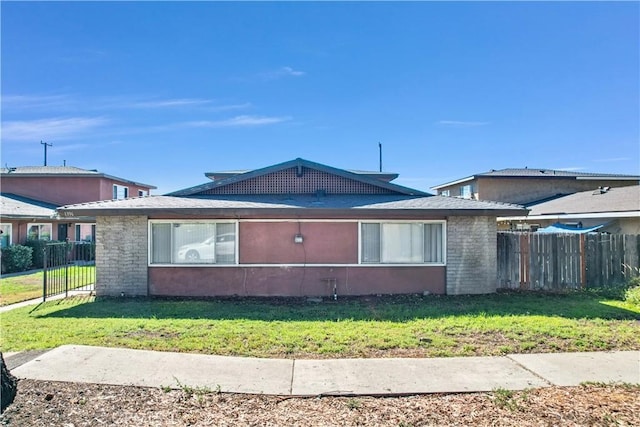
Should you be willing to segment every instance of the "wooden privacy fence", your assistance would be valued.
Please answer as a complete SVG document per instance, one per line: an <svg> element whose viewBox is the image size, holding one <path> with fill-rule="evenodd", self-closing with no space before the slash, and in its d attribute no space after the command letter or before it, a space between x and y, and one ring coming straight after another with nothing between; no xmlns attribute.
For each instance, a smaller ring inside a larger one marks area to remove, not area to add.
<svg viewBox="0 0 640 427"><path fill-rule="evenodd" d="M497 242L498 288L539 290L570 289L609 286L624 283L630 278L640 275L640 235L606 234L559 234L499 232Z"/></svg>

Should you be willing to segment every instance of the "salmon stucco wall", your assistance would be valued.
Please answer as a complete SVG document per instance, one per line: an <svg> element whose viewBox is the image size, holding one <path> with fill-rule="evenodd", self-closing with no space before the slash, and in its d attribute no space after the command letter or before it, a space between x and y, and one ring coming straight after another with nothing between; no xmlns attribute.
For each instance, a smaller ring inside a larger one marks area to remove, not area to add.
<svg viewBox="0 0 640 427"><path fill-rule="evenodd" d="M149 291L151 295L162 296L185 296L200 297L225 296L333 296L334 286L337 296L352 295L399 294L426 293L445 294L445 267L392 267L338 266L334 267L294 266L271 267L235 266L231 267L149 267Z"/></svg>
<svg viewBox="0 0 640 427"><path fill-rule="evenodd" d="M358 262L358 222L243 222L239 224L240 258L240 264L354 264ZM300 235L302 239L301 243L294 242L295 235Z"/></svg>
<svg viewBox="0 0 640 427"><path fill-rule="evenodd" d="M456 216L447 218L446 266L406 265L357 265L357 222L282 222L270 223L258 221L240 223L240 255L244 252L244 240L248 238L247 253L241 256L241 264L210 266L148 266L148 221L146 216L97 217L97 245L96 252L97 280L96 291L99 296L107 295L210 296L252 295L257 296L332 296L335 283L337 295L408 294L412 293L459 294L495 293L497 283L496 218L491 216L468 217ZM307 262L293 263L300 255L297 248L306 246ZM299 233L303 235L304 244L293 243L293 236ZM282 238L282 243L269 243Z"/></svg>

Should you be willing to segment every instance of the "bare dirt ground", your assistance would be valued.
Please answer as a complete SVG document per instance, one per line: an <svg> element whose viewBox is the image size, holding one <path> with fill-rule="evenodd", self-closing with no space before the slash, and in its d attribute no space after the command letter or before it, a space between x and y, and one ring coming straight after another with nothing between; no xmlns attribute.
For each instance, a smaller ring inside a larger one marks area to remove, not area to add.
<svg viewBox="0 0 640 427"><path fill-rule="evenodd" d="M180 390L167 390L133 387L21 380L15 401L0 418L0 425L21 426L62 426L69 427L92 426L360 426L486 426L640 426L640 386L591 384L577 387L553 387L514 392L499 389L489 393L444 394L398 397L331 397L299 398L218 393L213 390L196 390L185 387Z"/></svg>

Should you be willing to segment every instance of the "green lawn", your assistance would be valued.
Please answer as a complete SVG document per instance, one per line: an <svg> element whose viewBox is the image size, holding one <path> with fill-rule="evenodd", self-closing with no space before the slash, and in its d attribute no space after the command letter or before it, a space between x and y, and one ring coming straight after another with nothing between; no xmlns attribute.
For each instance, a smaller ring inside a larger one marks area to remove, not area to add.
<svg viewBox="0 0 640 427"><path fill-rule="evenodd" d="M19 302L42 297L43 291L43 271L37 271L39 272L2 278L0 280L0 306L10 305ZM80 287L91 283L95 275L95 266L70 266L68 269L73 287Z"/></svg>
<svg viewBox="0 0 640 427"><path fill-rule="evenodd" d="M523 352L584 351L640 349L640 308L615 299L608 299L589 293L552 295L546 294L502 293L488 296L415 296L348 298L318 303L290 299L184 300L150 299L96 299L89 297L67 299L14 310L2 314L0 348L9 351L50 348L65 344L79 344L226 355L314 358L337 357L415 357L493 355Z"/></svg>

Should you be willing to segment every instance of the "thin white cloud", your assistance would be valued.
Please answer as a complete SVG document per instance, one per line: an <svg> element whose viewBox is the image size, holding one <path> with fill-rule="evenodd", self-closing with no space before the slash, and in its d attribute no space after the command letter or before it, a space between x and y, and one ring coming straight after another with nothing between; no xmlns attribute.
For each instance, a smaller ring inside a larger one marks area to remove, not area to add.
<svg viewBox="0 0 640 427"><path fill-rule="evenodd" d="M194 121L185 123L186 126L193 127L217 128L224 127L248 127L268 125L289 121L291 118L287 116L283 117L272 117L254 116L242 115L227 119L214 121Z"/></svg>
<svg viewBox="0 0 640 427"><path fill-rule="evenodd" d="M478 121L468 121L448 120L441 120L435 123L442 126L457 127L471 127L484 126L490 124L490 122Z"/></svg>
<svg viewBox="0 0 640 427"><path fill-rule="evenodd" d="M107 119L99 117L73 117L69 118L53 118L33 120L17 121L9 121L3 122L1 130L2 140L21 141L48 141L68 139L81 135L96 128L106 124Z"/></svg>
<svg viewBox="0 0 640 427"><path fill-rule="evenodd" d="M93 99L85 98L70 94L46 95L28 94L26 95L2 95L2 108L8 112L26 110L45 110L54 114L73 109L81 111L94 110L94 111L124 109L156 109L206 106L213 103L212 99L192 98L159 98L139 96L122 96L100 97Z"/></svg>
<svg viewBox="0 0 640 427"><path fill-rule="evenodd" d="M305 74L305 72L296 70L290 67L286 66L280 69L280 74L290 76L296 76L294 77L306 75Z"/></svg>
<svg viewBox="0 0 640 427"><path fill-rule="evenodd" d="M215 112L219 112L235 110L239 110L251 108L253 105L249 102L245 102L247 103L239 104L233 104L225 105L213 106L207 109L208 111Z"/></svg>
<svg viewBox="0 0 640 427"><path fill-rule="evenodd" d="M306 74L304 71L296 70L289 66L285 66L276 70L267 72L261 74L260 77L266 80L273 80L288 77L298 77L303 76Z"/></svg>
<svg viewBox="0 0 640 427"><path fill-rule="evenodd" d="M183 98L181 99L171 99L157 100L145 101L133 102L127 105L125 104L122 106L127 106L133 108L166 108L175 107L196 106L209 104L213 101L205 99L197 99Z"/></svg>
<svg viewBox="0 0 640 427"><path fill-rule="evenodd" d="M75 102L71 96L62 94L64 95L3 95L1 100L3 109L6 111L17 110L23 110L27 109L31 110L38 109L66 109L74 105Z"/></svg>

